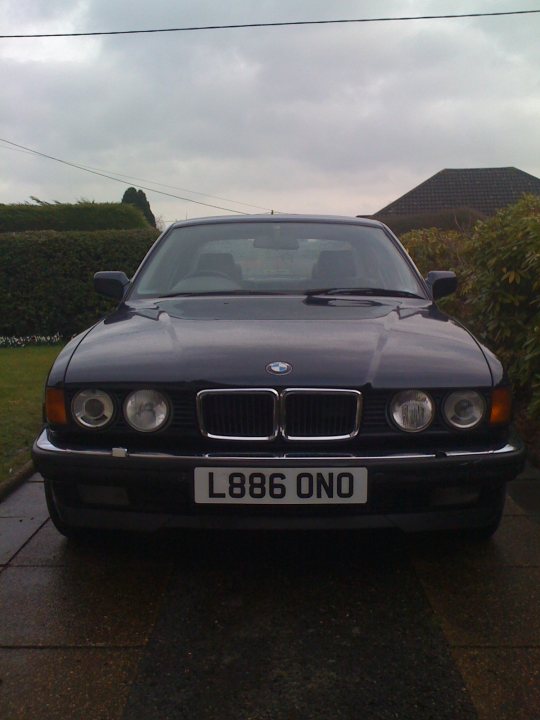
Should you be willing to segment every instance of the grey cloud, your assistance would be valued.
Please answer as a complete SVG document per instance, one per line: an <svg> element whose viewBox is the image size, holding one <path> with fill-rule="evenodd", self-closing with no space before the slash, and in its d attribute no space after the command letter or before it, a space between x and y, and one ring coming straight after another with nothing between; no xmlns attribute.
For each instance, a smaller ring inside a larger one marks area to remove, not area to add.
<svg viewBox="0 0 540 720"><path fill-rule="evenodd" d="M540 19L466 21L232 31L110 38L88 41L95 50L73 63L58 58L44 62L3 59L5 105L0 115L2 136L72 160L289 211L308 209L350 213L374 211L442 167L514 165L539 175L540 140L536 128L540 97L537 75L540 51L536 38ZM95 30L190 24L421 12L434 6L428 2L324 2L303 0L251 2L245 0L217 6L215 2L111 2L88 0L77 8L86 28ZM119 197L121 188L75 171L9 155L10 179L0 181L1 201L22 200L30 194L67 200L74 196ZM192 206L150 195L158 214L180 216ZM57 0L40 19L55 22L69 1ZM454 2L451 11L468 10L470 3ZM478 0L479 9L490 9L492 4Z"/></svg>

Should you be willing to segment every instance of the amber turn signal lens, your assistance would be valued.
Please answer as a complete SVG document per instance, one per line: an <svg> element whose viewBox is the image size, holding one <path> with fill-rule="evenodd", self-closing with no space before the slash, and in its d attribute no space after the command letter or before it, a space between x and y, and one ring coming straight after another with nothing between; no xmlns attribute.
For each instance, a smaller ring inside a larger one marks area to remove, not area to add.
<svg viewBox="0 0 540 720"><path fill-rule="evenodd" d="M490 425L500 425L507 424L511 421L512 407L512 397L510 388L496 388L492 393L490 420Z"/></svg>
<svg viewBox="0 0 540 720"><path fill-rule="evenodd" d="M47 421L52 424L67 424L67 417L65 403L64 390L53 388L47 388L46 392L45 409Z"/></svg>

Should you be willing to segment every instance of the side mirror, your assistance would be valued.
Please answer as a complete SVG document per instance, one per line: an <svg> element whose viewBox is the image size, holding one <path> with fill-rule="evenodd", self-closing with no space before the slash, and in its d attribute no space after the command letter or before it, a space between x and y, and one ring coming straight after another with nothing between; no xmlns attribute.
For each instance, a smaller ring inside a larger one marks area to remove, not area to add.
<svg viewBox="0 0 540 720"><path fill-rule="evenodd" d="M429 271L426 281L432 292L433 300L435 300L449 295L455 292L457 288L457 278L454 272L448 271Z"/></svg>
<svg viewBox="0 0 540 720"><path fill-rule="evenodd" d="M98 293L119 301L123 299L126 289L130 282L125 273L120 271L101 271L94 274L94 288Z"/></svg>

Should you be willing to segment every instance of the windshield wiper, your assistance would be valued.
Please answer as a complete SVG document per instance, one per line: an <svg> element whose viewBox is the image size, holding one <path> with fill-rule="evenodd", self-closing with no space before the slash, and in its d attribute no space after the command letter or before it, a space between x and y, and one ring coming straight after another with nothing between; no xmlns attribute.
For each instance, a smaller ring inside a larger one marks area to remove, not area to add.
<svg viewBox="0 0 540 720"><path fill-rule="evenodd" d="M363 296L407 297L422 299L419 295L409 291L401 290L392 290L383 288L365 287L327 287L325 288L311 289L304 292L307 297L311 297L321 295L340 295Z"/></svg>
<svg viewBox="0 0 540 720"><path fill-rule="evenodd" d="M365 296L406 297L422 299L421 296L411 292L402 290L390 290L382 288L360 287L326 287L301 291L301 294L309 298L320 296L336 295ZM261 296L284 295L296 295L298 291L243 290L239 289L229 290L203 291L197 292L190 291L170 293L158 296L158 299L169 299L179 297L201 297L224 296Z"/></svg>

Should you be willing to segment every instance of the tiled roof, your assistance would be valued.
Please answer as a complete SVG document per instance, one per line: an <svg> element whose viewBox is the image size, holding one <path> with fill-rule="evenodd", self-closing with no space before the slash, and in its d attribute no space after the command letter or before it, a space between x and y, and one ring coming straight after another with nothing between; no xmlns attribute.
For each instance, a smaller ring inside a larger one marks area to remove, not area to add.
<svg viewBox="0 0 540 720"><path fill-rule="evenodd" d="M514 167L498 168L452 169L444 169L377 212L374 216L387 214L406 215L429 213L458 208L472 208L489 215L499 209L517 201L525 192L540 195L540 179Z"/></svg>

